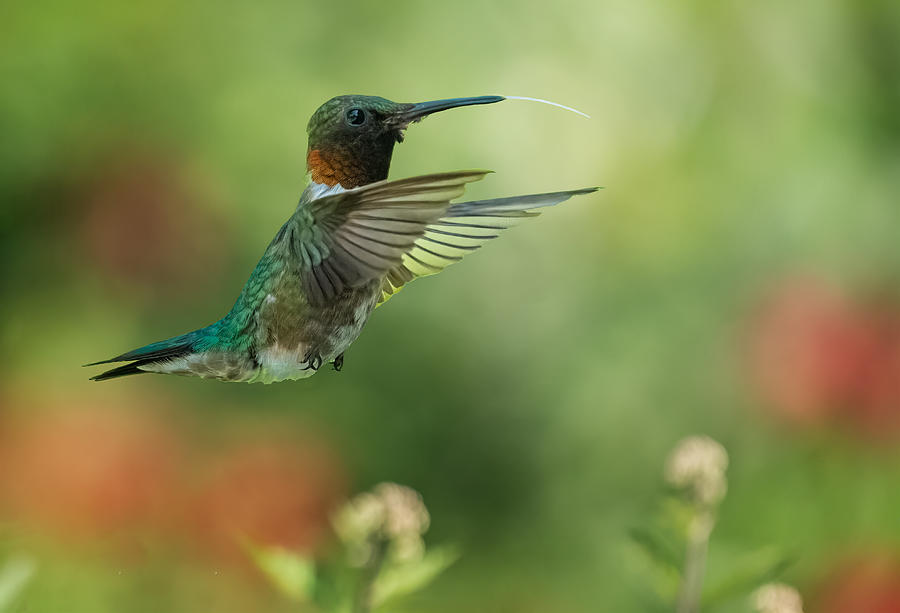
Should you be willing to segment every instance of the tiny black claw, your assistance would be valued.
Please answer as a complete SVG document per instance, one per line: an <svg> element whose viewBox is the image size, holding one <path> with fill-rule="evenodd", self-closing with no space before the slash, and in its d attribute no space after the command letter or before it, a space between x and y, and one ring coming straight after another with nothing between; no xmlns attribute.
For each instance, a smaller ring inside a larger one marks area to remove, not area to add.
<svg viewBox="0 0 900 613"><path fill-rule="evenodd" d="M311 369L317 371L321 367L322 363L322 359L320 355L314 351L310 350L304 357L304 361L307 365L302 370L307 370Z"/></svg>
<svg viewBox="0 0 900 613"><path fill-rule="evenodd" d="M332 364L335 371L340 372L342 369L344 361L344 354L342 353L333 360Z"/></svg>

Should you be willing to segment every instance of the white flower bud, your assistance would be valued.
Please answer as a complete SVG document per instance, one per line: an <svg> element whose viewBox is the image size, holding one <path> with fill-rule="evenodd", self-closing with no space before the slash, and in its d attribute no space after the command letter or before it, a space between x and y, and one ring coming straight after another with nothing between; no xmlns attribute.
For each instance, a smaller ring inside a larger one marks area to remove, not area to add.
<svg viewBox="0 0 900 613"><path fill-rule="evenodd" d="M728 456L724 447L714 440L706 436L693 436L681 440L666 460L665 478L671 485L681 488L689 488L697 502L706 506L713 506L723 499L727 489L727 483L725 475L728 463Z"/></svg>
<svg viewBox="0 0 900 613"><path fill-rule="evenodd" d="M375 495L379 497L386 509L386 515L385 530L391 537L398 538L411 535L418 536L427 531L430 521L430 517L419 493L409 488L391 483L382 483L375 487Z"/></svg>
<svg viewBox="0 0 900 613"><path fill-rule="evenodd" d="M429 527L430 517L420 495L412 489L392 483L383 483L376 486L373 492L360 494L347 503L331 520L338 536L347 546L351 561L355 565L365 565L373 550L373 542L386 541L391 544L391 555L398 559L409 560L421 557L425 549L421 536Z"/></svg>
<svg viewBox="0 0 900 613"><path fill-rule="evenodd" d="M760 613L803 613L802 604L802 599L797 590L790 586L783 584L771 583L761 586L754 594L754 603L756 610Z"/></svg>
<svg viewBox="0 0 900 613"><path fill-rule="evenodd" d="M346 543L362 543L368 540L371 535L380 530L384 523L387 514L383 500L371 493L364 493L358 495L344 505L334 517L332 522L339 538Z"/></svg>

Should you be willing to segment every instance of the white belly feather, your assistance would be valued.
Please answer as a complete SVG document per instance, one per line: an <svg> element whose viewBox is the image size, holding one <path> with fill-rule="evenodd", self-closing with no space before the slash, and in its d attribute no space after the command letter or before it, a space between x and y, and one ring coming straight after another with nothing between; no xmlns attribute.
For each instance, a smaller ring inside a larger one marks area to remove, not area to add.
<svg viewBox="0 0 900 613"><path fill-rule="evenodd" d="M256 374L249 382L271 383L286 380L296 380L308 378L318 371L310 367L306 358L310 348L304 343L296 347L285 347L275 344L258 351L257 358L259 368ZM327 364L347 349L358 337L377 301L377 295L372 300L361 304L355 308L353 323L332 329L331 339L334 349L327 354L320 356L323 365Z"/></svg>

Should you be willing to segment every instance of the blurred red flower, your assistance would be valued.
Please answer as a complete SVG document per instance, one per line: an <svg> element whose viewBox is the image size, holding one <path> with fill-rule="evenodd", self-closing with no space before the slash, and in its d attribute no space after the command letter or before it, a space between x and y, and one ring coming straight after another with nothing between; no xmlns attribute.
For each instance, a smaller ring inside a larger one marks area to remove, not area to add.
<svg viewBox="0 0 900 613"><path fill-rule="evenodd" d="M896 301L885 301L879 304L856 300L822 281L807 278L790 280L777 287L763 303L751 324L749 355L751 376L764 399L779 414L799 423L811 423L837 418L869 432L892 432L900 430L900 307Z"/></svg>
<svg viewBox="0 0 900 613"><path fill-rule="evenodd" d="M812 610L821 613L900 613L900 561L896 556L880 555L872 555L843 563L827 577L814 599L814 604L819 605Z"/></svg>
<svg viewBox="0 0 900 613"><path fill-rule="evenodd" d="M329 450L314 441L288 441L282 436L256 436L223 450L217 457L212 458L200 477L197 500L192 513L192 534L215 555L246 557L240 550L240 539L245 538L256 544L278 545L307 551L315 547L329 531L329 514L345 496L345 479L338 460Z"/></svg>
<svg viewBox="0 0 900 613"><path fill-rule="evenodd" d="M152 543L165 547L189 545L224 562L247 562L240 540L310 550L330 534L329 514L346 496L346 479L340 460L322 440L287 429L284 423L249 434L243 428L232 441L214 449L200 444L187 449L184 422L165 418L170 414L146 407L108 405L101 408L79 403L35 402L15 398L18 410L0 413L0 517L33 528L35 534L79 545L110 543L132 551L132 545Z"/></svg>
<svg viewBox="0 0 900 613"><path fill-rule="evenodd" d="M213 214L215 208L207 205L209 198L185 172L184 164L171 161L171 155L124 146L111 160L100 164L101 170L94 176L85 177L78 194L84 208L80 237L86 252L96 267L115 279L130 283L156 284L163 282L188 289L199 279L207 282L227 264L222 218Z"/></svg>
<svg viewBox="0 0 900 613"><path fill-rule="evenodd" d="M855 411L858 421L870 431L876 432L883 428L900 431L900 304L893 302L875 308L869 316L879 340L877 352L866 372L859 390L859 401Z"/></svg>
<svg viewBox="0 0 900 613"><path fill-rule="evenodd" d="M39 410L6 424L2 456L4 469L0 475L3 501L15 517L66 538L107 536L120 530L161 525L179 487L177 470L180 447L177 439L163 422L150 413L120 410L115 407L105 410L75 406L62 411Z"/></svg>

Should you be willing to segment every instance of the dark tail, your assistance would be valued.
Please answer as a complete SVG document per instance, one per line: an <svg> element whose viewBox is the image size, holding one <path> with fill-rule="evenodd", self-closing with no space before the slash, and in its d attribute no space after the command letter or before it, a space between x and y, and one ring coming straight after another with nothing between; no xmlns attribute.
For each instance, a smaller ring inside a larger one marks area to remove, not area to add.
<svg viewBox="0 0 900 613"><path fill-rule="evenodd" d="M98 375L91 377L90 380L95 381L102 381L130 375L143 374L147 374L148 371L141 370L139 366L152 362L154 360L143 360L123 365L106 371Z"/></svg>
<svg viewBox="0 0 900 613"><path fill-rule="evenodd" d="M146 373L140 367L151 363L183 356L193 352L195 343L198 339L199 334L202 330L193 332L145 346L122 354L113 358L83 365L88 366L118 362L132 362L104 372L90 379L96 381L102 381L125 376Z"/></svg>

